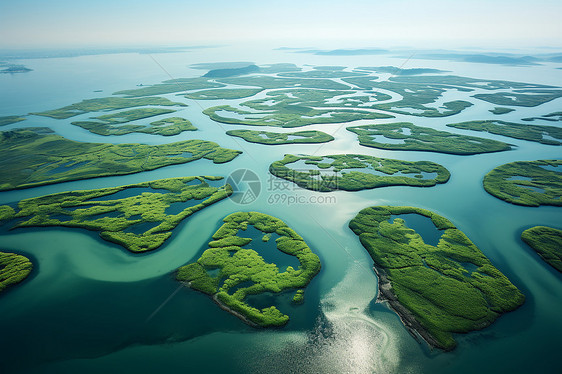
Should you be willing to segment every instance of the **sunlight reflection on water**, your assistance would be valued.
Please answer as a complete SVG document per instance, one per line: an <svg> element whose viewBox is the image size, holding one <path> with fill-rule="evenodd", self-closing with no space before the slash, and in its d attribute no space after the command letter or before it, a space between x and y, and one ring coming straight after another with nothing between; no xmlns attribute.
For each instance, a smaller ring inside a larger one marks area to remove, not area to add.
<svg viewBox="0 0 562 374"><path fill-rule="evenodd" d="M390 330L369 315L368 307L370 302L377 294L376 280L371 270L357 262L348 269L346 277L324 298L321 304L323 315L319 318L315 329L307 333L305 339L296 340L278 350L266 360L250 360L260 365L254 370L259 373L272 372L283 372L282 367L291 368L299 368L297 373L386 373L395 373L400 360L396 339Z"/></svg>

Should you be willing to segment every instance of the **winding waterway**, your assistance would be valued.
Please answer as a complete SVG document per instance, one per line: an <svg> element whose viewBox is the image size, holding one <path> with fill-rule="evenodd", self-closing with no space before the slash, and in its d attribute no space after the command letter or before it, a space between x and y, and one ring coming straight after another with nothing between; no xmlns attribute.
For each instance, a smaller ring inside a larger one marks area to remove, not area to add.
<svg viewBox="0 0 562 374"><path fill-rule="evenodd" d="M56 192L115 186L171 177L198 175L227 175L237 169L248 168L261 177L261 193L255 202L242 206L228 199L200 211L180 224L162 247L153 253L133 254L85 230L56 228L8 230L0 226L0 249L29 255L34 263L34 276L0 296L2 373L98 373L104 371L147 373L174 371L249 373L394 373L555 372L562 333L562 276L547 265L518 238L523 230L539 224L562 229L562 207L531 208L508 204L487 194L481 185L484 174L498 166L512 161L561 158L559 147L445 127L449 123L491 118L517 122L522 118L539 116L559 110L562 99L496 116L487 111L495 106L471 97L464 92L450 91L446 100L467 100L475 104L456 116L432 119L401 115L377 123L405 121L421 126L509 142L515 150L471 156L446 155L431 152L389 151L359 146L356 136L344 127L373 123L368 119L345 124L313 125L292 130L321 130L337 138L326 144L268 145L249 143L224 133L230 129L278 130L214 123L201 110L222 103L218 100L193 100L171 94L161 96L189 105L173 114L187 118L200 130L169 137L135 133L122 136L99 136L69 123L89 115L60 120L30 115L26 121L0 128L4 130L32 126L47 126L72 141L161 144L188 139L211 140L244 153L231 162L221 165L204 160L126 176L106 177L0 193L0 204ZM453 221L526 296L525 305L481 331L457 336L458 348L449 354L430 350L410 336L394 312L376 302L377 280L372 268L373 261L346 224L363 208L375 205L411 205L431 210ZM306 290L305 304L289 311L292 320L283 329L255 330L224 311L204 295L180 286L173 278L174 269L197 259L226 215L238 211L258 211L278 217L300 234L322 261L322 270ZM218 61L255 61L258 65L279 62L320 65L367 66L403 65L403 60L381 56L319 56L249 48L221 47L184 52L152 55L166 69L166 73L146 55L128 54L28 60L20 62L34 70L28 74L0 75L0 116L24 114L57 108L89 98L105 97L118 90L134 88L138 84L153 84L171 78L199 76L204 72L186 67L193 63ZM444 165L452 174L449 182L428 188L391 187L355 192L339 191L320 193L301 189L268 173L269 165L289 153L323 155L350 153L412 161L427 160ZM549 65L530 67L510 67L440 61L411 60L405 68L421 67L448 70L459 76L520 81L562 86L562 72ZM233 107L249 99L228 100ZM277 199L280 194L300 199ZM534 121L555 127L559 123Z"/></svg>

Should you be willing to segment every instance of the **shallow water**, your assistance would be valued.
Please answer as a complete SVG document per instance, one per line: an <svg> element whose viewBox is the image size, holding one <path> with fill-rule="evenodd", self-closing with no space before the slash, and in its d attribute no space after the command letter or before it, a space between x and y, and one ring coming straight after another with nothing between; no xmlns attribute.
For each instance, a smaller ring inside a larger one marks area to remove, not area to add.
<svg viewBox="0 0 562 374"><path fill-rule="evenodd" d="M79 116L64 121L31 115L24 121L1 129L44 125L71 139L94 142L159 144L190 139L206 139L245 152L228 164L214 164L206 159L126 176L106 177L0 193L1 204L55 192L123 185L170 177L197 175L227 175L238 168L249 168L259 175L263 189L255 202L241 206L227 199L188 217L158 251L134 255L86 230L57 228L1 230L0 248L30 255L36 266L34 276L0 297L0 328L3 333L4 372L65 373L125 370L144 374L168 370L198 372L248 372L451 373L496 372L555 372L562 327L558 314L562 306L562 276L546 264L518 238L523 230L538 224L561 228L562 214L559 207L530 208L508 204L484 192L481 178L495 167L512 161L561 158L559 147L446 127L447 123L490 118L518 122L521 118L539 116L559 110L561 98L537 107L515 107L516 111L496 117L487 111L495 105L469 97L484 90L467 93L452 92L446 100L468 100L476 104L457 115L443 118L425 118L403 115L376 123L404 121L432 128L508 142L517 146L511 151L461 157L427 152L389 151L359 146L356 136L344 127L374 123L371 119L343 124L313 125L302 129L325 131L337 139L325 144L295 144L270 146L250 143L225 134L225 130L257 128L211 122L201 109L224 103L219 100L193 100L171 94L162 96L190 105L171 115L188 118L199 130L169 137L143 134L104 137L70 124ZM378 291L370 257L346 225L361 209L374 205L410 205L429 209L453 221L528 298L519 310L502 316L489 328L458 337L459 347L452 353L431 352L412 338L392 311L373 301ZM322 261L323 269L306 290L305 304L288 312L292 321L282 330L254 330L219 308L207 296L179 286L172 276L175 269L198 258L225 215L242 210L263 212L280 218L302 236ZM30 73L0 76L0 115L12 115L58 108L88 98L109 96L114 91L170 79L147 55L125 54L21 61L35 71ZM440 163L451 172L450 182L429 188L396 186L356 192L340 191L321 193L296 188L293 184L267 174L270 162L283 159L285 153L322 155L351 153L414 161L425 160ZM402 66L404 60L382 56L322 56L246 48L222 47L181 53L160 54L152 56L174 77L200 76L203 72L185 67L191 63L217 61L294 62L298 64L357 66ZM407 67L433 67L464 76L562 85L562 71L549 64L533 67L516 67L437 61L410 60ZM302 200L270 200L276 193ZM228 101L234 107L248 98ZM322 197L323 203L311 201Z"/></svg>

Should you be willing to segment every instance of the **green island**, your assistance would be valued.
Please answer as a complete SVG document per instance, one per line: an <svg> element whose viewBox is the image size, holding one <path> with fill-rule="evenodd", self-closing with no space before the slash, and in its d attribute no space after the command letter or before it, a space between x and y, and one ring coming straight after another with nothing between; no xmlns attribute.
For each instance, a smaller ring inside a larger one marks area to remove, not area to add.
<svg viewBox="0 0 562 374"><path fill-rule="evenodd" d="M439 107L433 107L429 105L436 102L450 87L434 84L412 84L408 82L382 81L373 81L374 77L366 77L342 78L346 82L352 84L362 89L368 89L375 90L382 89L391 91L401 95L402 99L398 101L374 105L373 108L388 111L393 113L426 117L442 117L454 115L473 105L472 103L465 101L457 100L442 103ZM453 87L460 91L470 91L470 89L461 87ZM394 77L393 80L400 78L414 78L412 77ZM437 75L436 79L443 78Z"/></svg>
<svg viewBox="0 0 562 374"><path fill-rule="evenodd" d="M503 107L495 107L495 108L488 111L492 113L492 114L499 115L506 114L515 111L515 109Z"/></svg>
<svg viewBox="0 0 562 374"><path fill-rule="evenodd" d="M353 71L355 72L342 71L346 67L339 67L319 66L317 67L313 67L313 70L306 71L302 72L284 72L277 75L281 77L298 78L340 78L347 77L364 76L368 74L364 72Z"/></svg>
<svg viewBox="0 0 562 374"><path fill-rule="evenodd" d="M23 281L31 272L33 268L33 264L27 257L13 253L4 252L0 252L0 294L8 288Z"/></svg>
<svg viewBox="0 0 562 374"><path fill-rule="evenodd" d="M203 89L224 87L226 85L212 81L206 78L196 77L198 78L181 78L169 80L156 84L135 89L123 90L115 92L114 95L122 95L130 97L141 97L146 96L166 94L192 90L199 90Z"/></svg>
<svg viewBox="0 0 562 374"><path fill-rule="evenodd" d="M313 124L323 124L347 122L364 119L381 119L394 118L391 115L364 110L333 108L342 106L359 107L367 105L372 101L390 99L388 95L380 93L367 94L356 96L354 91L346 90L298 89L284 89L268 92L266 98L243 102L241 106L249 108L249 110L223 105L207 108L202 112L215 121L231 124L239 124L261 126L298 127Z"/></svg>
<svg viewBox="0 0 562 374"><path fill-rule="evenodd" d="M100 98L84 100L82 102L73 104L57 109L41 112L29 113L36 115L49 117L57 119L66 119L75 116L91 112L106 111L124 109L135 107L152 105L159 106L188 106L185 104L171 101L165 98L159 97L151 97L130 99L124 98L108 97L110 98Z"/></svg>
<svg viewBox="0 0 562 374"><path fill-rule="evenodd" d="M390 80L398 82L413 84L446 87L460 89L469 89L464 91L468 92L472 89L483 89L487 90L510 89L512 88L521 90L548 89L557 87L552 86L537 84L497 80L492 80L449 75L425 75L423 76L399 76L391 77Z"/></svg>
<svg viewBox="0 0 562 374"><path fill-rule="evenodd" d="M521 161L509 163L499 166L487 173L483 181L483 185L485 190L492 195L500 199L513 204L536 207L542 205L562 206L562 160L538 160L536 161Z"/></svg>
<svg viewBox="0 0 562 374"><path fill-rule="evenodd" d="M251 298L257 295L278 294L291 294L293 303L298 304L304 302L304 290L321 269L321 264L317 255L312 252L302 237L277 218L259 212L236 212L223 219L224 223L212 237L207 249L196 262L181 267L177 270L176 279L191 288L209 295L222 308L254 327L265 327L284 326L289 320L289 316L284 314L274 305L259 309L252 306ZM265 258L276 254L279 260L293 256L299 261L298 269L288 265L283 272L276 263L267 262Z"/></svg>
<svg viewBox="0 0 562 374"><path fill-rule="evenodd" d="M516 90L512 92L502 92L486 94L477 94L472 97L497 105L532 107L540 105L558 98L562 97L562 90Z"/></svg>
<svg viewBox="0 0 562 374"><path fill-rule="evenodd" d="M212 204L221 200L232 194L232 187L227 184L220 187L212 187L208 182L220 181L222 177L206 176L202 177L192 177L172 178L115 187L59 193L21 200L15 209L8 205L0 206L0 221L15 221L11 228L60 226L86 229L98 232L102 239L118 244L132 252L143 252L153 250L161 246L171 235L171 231L184 219Z"/></svg>
<svg viewBox="0 0 562 374"><path fill-rule="evenodd" d="M319 109L337 107L351 107L360 108L371 107L378 101L388 100L393 97L384 93L372 91L365 92L360 95L355 91L349 90L332 90L310 89L282 89L268 92L266 98L247 101L240 105L256 110L264 111L279 110L284 110L291 113L293 108L305 107ZM392 117L387 115L386 118Z"/></svg>
<svg viewBox="0 0 562 374"><path fill-rule="evenodd" d="M562 273L562 230L543 226L535 226L522 232L521 239L533 249L546 262L557 270Z"/></svg>
<svg viewBox="0 0 562 374"><path fill-rule="evenodd" d="M562 111L556 111L558 112L554 112L538 117L532 117L524 118L521 120L526 121L542 120L554 122L561 121L562 121Z"/></svg>
<svg viewBox="0 0 562 374"><path fill-rule="evenodd" d="M367 125L352 127L348 127L347 130L357 134L361 145L376 148L392 150L403 150L426 151L462 155L468 155L509 150L511 146L505 143L493 140L482 138L456 134L425 127L416 126L408 122L392 123Z"/></svg>
<svg viewBox="0 0 562 374"><path fill-rule="evenodd" d="M449 171L441 165L427 161L421 161L413 162L400 160L380 158L364 155L348 154L321 156L307 156L286 154L283 160L273 162L270 166L269 170L273 175L290 181L305 189L323 192L328 192L336 190L356 191L381 187L402 185L407 186L430 187L440 183L446 183L450 177ZM295 164L288 168L287 164Z"/></svg>
<svg viewBox="0 0 562 374"><path fill-rule="evenodd" d="M242 86L259 87L266 89L282 89L294 87L319 89L338 90L346 90L350 88L346 85L329 79L322 79L310 78L306 79L274 77L261 75L252 75L254 76L240 77L220 78L216 80L222 83Z"/></svg>
<svg viewBox="0 0 562 374"><path fill-rule="evenodd" d="M229 135L239 137L249 142L268 145L287 144L300 144L323 143L333 141L335 137L320 131L306 131L282 133L265 131L243 130L231 130L226 132Z"/></svg>
<svg viewBox="0 0 562 374"><path fill-rule="evenodd" d="M91 143L72 141L56 134L49 128L24 128L0 133L0 191L31 187L68 181L115 175L122 175L157 169L166 166L185 163L205 158L216 163L230 162L242 152L224 148L213 142L201 140L191 140L159 145Z"/></svg>
<svg viewBox="0 0 562 374"><path fill-rule="evenodd" d="M0 126L8 125L22 121L23 121L27 118L19 116L18 116L1 116L0 119Z"/></svg>
<svg viewBox="0 0 562 374"><path fill-rule="evenodd" d="M203 77L212 78L229 77L234 76L245 75L254 73L259 72L260 68L255 64L251 64L243 67L233 67L227 68L213 69L206 73Z"/></svg>
<svg viewBox="0 0 562 374"><path fill-rule="evenodd" d="M528 125L502 121L494 120L481 120L477 121L470 121L451 124L447 124L447 126L465 130L488 132L492 134L500 135L518 139L532 141L550 145L558 145L562 144L562 128L550 126L534 125Z"/></svg>
<svg viewBox="0 0 562 374"><path fill-rule="evenodd" d="M96 117L94 118L102 121L80 121L72 122L73 125L78 126L96 134L105 136L114 135L122 135L135 132L167 136L177 135L184 131L194 131L198 129L188 120L180 117L171 117L151 122L147 125L135 124L126 124L128 122L165 114L173 113L173 110L154 108L142 108Z"/></svg>
<svg viewBox="0 0 562 374"><path fill-rule="evenodd" d="M356 110L319 110L308 107L296 106L289 106L269 112L257 112L248 111L232 107L228 105L222 105L205 109L203 113L209 116L212 120L223 123L256 126L271 126L288 128L299 127L315 124L327 124L348 122L365 119L385 119L394 117L386 114ZM242 118L226 117L218 112L226 112L226 115L234 115Z"/></svg>
<svg viewBox="0 0 562 374"><path fill-rule="evenodd" d="M256 89L246 89L241 88L237 89L214 89L198 91L185 95L186 98L197 100L219 100L236 99L249 97L253 96L262 91L260 88Z"/></svg>
<svg viewBox="0 0 562 374"><path fill-rule="evenodd" d="M380 66L378 67L358 67L357 70L373 71L379 73L388 73L396 76L400 75L401 76L417 75L424 74L431 74L444 73L448 71L430 68L406 68L406 69L393 66Z"/></svg>
<svg viewBox="0 0 562 374"><path fill-rule="evenodd" d="M410 331L419 335L431 346L450 351L456 347L453 333L465 333L488 326L504 313L514 310L524 303L525 297L489 260L470 240L466 235L445 218L428 210L412 207L375 206L361 210L355 218L350 221L349 226L373 259L379 285L378 301L387 302ZM442 231L435 246L427 243L422 235L407 225L415 218L428 218L436 230Z"/></svg>

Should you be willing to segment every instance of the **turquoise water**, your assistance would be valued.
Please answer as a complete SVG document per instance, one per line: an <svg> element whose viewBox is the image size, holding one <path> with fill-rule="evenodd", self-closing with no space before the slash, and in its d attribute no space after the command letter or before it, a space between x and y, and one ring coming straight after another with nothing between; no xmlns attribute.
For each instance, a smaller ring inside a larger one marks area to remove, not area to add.
<svg viewBox="0 0 562 374"><path fill-rule="evenodd" d="M221 101L196 101L171 94L162 96L189 104L172 115L186 117L200 130L169 137L141 134L103 137L69 124L78 117L62 120L31 116L24 122L3 127L47 126L70 139L95 142L160 144L189 139L209 140L245 152L230 163L216 165L206 159L127 176L107 177L0 193L0 204L61 191L116 186L163 178L196 175L227 175L238 168L249 168L261 177L262 193L254 203L242 206L226 199L191 216L175 229L172 237L157 251L136 256L86 230L61 228L0 230L0 248L30 255L36 266L33 277L0 297L3 364L1 372L58 373L136 372L147 373L170 371L205 372L402 373L557 372L556 360L561 340L562 277L519 240L520 232L537 224L562 228L562 208L548 207L532 208L510 205L487 194L481 186L482 176L497 166L512 161L561 158L560 148L487 134L448 128L447 123L490 118L512 121L560 110L560 98L536 108L522 108L498 117L487 112L495 106L469 97L474 93L454 92L454 97L476 103L458 116L430 119L401 115L380 122L408 121L421 126L504 141L516 145L512 151L470 156L443 155L429 152L386 151L359 146L356 135L337 124L308 126L306 130L322 130L336 137L332 143L270 146L250 143L225 135L226 130L256 128L214 123L200 111ZM489 328L458 337L459 347L452 353L430 351L411 337L393 312L373 300L378 292L371 259L347 225L360 209L374 205L415 205L450 218L528 298L519 310L502 316ZM173 270L198 258L224 216L237 211L260 211L282 219L302 236L322 260L323 269L306 290L305 304L290 311L291 321L284 329L254 330L219 308L207 296L179 286L173 279ZM171 78L146 55L125 54L21 61L35 71L25 74L0 76L0 115L13 115L56 108L88 98L109 96L112 92ZM285 153L322 155L352 153L414 161L427 160L443 164L451 173L450 182L429 188L391 187L355 192L337 191L325 194L301 189L277 190L274 185L288 183L268 175L269 163L282 159ZM152 56L175 78L199 75L203 72L187 68L191 63L219 61L292 62L299 64L357 66L400 66L404 61L383 56L320 56L228 47ZM549 66L511 67L437 61L411 60L406 67L433 67L465 76L562 85L562 71ZM288 200L271 203L270 196L281 193L302 199L290 204ZM352 126L368 124L373 121L355 121Z"/></svg>

